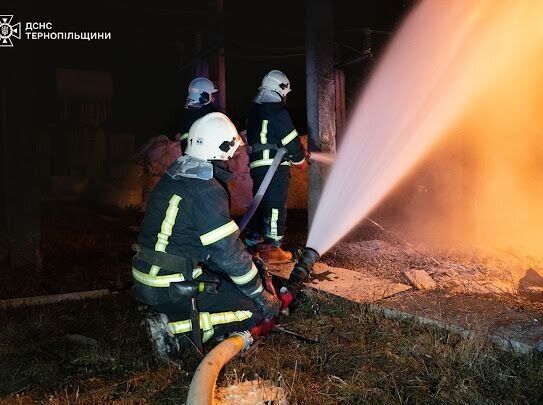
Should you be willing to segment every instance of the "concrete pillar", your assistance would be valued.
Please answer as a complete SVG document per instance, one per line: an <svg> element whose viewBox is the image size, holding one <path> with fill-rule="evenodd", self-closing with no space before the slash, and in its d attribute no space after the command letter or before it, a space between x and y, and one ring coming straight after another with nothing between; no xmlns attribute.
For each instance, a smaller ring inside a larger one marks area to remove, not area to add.
<svg viewBox="0 0 543 405"><path fill-rule="evenodd" d="M31 42L21 40L12 48L2 49L3 56L0 60L1 120L2 181L0 183L2 187L2 222L4 234L8 240L8 255L11 268L30 265L41 268L40 242L40 157L39 153L40 137L37 121L38 116L36 87L37 59L34 54L35 50Z"/></svg>
<svg viewBox="0 0 543 405"><path fill-rule="evenodd" d="M209 77L209 65L207 60L199 56L195 62L192 66L192 75L188 82L197 77ZM204 40L202 32L199 31L195 33L194 40L194 54L199 55L204 49Z"/></svg>
<svg viewBox="0 0 543 405"><path fill-rule="evenodd" d="M309 151L320 151L328 153L335 153L336 145L335 82L334 59L334 32L333 19L334 9L332 0L306 0L306 84L307 116L309 143ZM323 186L325 173L325 167L315 162L310 166L309 173L308 207L309 225L314 215Z"/></svg>
<svg viewBox="0 0 543 405"><path fill-rule="evenodd" d="M218 94L216 94L216 99L215 103L219 110L226 113L226 91L225 68L225 51L224 46L220 46L211 56L211 75L218 89ZM219 43L224 44L224 0L209 0L209 26L208 31L209 37L208 46L214 46Z"/></svg>
<svg viewBox="0 0 543 405"><path fill-rule="evenodd" d="M344 71L340 69L335 69L335 90L336 126L336 142L340 142L345 129L346 123L346 109L345 86L345 75Z"/></svg>

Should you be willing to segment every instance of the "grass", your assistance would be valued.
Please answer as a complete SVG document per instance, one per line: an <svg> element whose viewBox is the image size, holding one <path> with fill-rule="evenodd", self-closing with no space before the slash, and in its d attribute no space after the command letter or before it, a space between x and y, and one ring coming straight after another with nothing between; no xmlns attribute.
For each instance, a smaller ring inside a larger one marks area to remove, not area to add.
<svg viewBox="0 0 543 405"><path fill-rule="evenodd" d="M309 336L320 335L321 344L307 344L283 334L270 336L248 356L236 359L227 365L219 379L219 385L254 379L270 380L285 389L291 403L311 404L360 403L543 403L543 363L538 359L501 352L480 336L464 340L458 335L408 321L387 320L369 311L367 307L319 293L308 292L293 315L281 320L288 328ZM0 311L0 403L50 403L54 404L91 403L141 403L178 404L185 400L192 375L199 362L188 353L181 361L182 370L157 364L152 357L150 344L141 324L141 313L129 294L117 294L102 299ZM0 272L0 294L2 298L122 286L129 281L130 245L137 235L126 230L128 226L138 224L141 216L138 212L107 212L100 216L80 205L54 205L44 209L44 270L38 274L32 269ZM304 229L303 216L291 216L291 229ZM291 242L295 245L304 244L305 232L291 233ZM85 344L68 339L75 334L94 339Z"/></svg>
<svg viewBox="0 0 543 405"><path fill-rule="evenodd" d="M504 353L495 348L482 337L463 340L460 336L411 322L388 320L369 312L366 306L362 306L313 292L289 320L291 328L308 335L320 334L324 342L317 345L302 344L287 336L275 335L250 358L244 361L237 359L225 368L226 379L241 375L251 379L256 377L270 379L287 388L292 402L312 404L343 403L398 403L421 402L450 403L488 403L509 402L540 403L543 399L543 364L536 359Z"/></svg>
<svg viewBox="0 0 543 405"><path fill-rule="evenodd" d="M535 358L515 355L498 350L481 337L463 340L460 336L411 322L388 320L368 311L367 307L319 293L309 292L294 313L283 320L289 328L309 336L320 335L321 344L303 343L288 335L274 334L245 358L237 358L226 366L219 380L219 385L245 380L268 379L285 389L291 403L321 404L344 403L404 403L419 402L442 403L539 403L543 398L543 364ZM118 294L99 300L0 311L0 321L3 326L0 333L0 403L26 403L37 402L60 403L178 403L184 400L197 360L189 354L182 360L183 371L157 364L152 358L151 349L142 325L140 312L128 295ZM65 337L72 334L79 334L96 340L98 344L81 344Z"/></svg>
<svg viewBox="0 0 543 405"><path fill-rule="evenodd" d="M141 316L135 304L127 295L115 295L104 299L70 303L65 303L32 308L11 309L0 312L0 320L3 326L0 335L0 394L4 403L43 401L55 403L80 403L117 401L129 403L149 400L170 386L173 378L178 378L177 370L158 366L153 360L148 339L141 324ZM77 334L96 340L98 344L83 344L70 340L67 336Z"/></svg>

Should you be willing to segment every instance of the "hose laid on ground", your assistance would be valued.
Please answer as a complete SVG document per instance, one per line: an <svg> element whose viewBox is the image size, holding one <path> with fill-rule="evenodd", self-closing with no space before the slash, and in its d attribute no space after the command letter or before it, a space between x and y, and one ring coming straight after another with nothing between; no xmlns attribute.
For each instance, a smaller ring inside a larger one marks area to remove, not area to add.
<svg viewBox="0 0 543 405"><path fill-rule="evenodd" d="M252 343L252 336L247 332L234 335L219 344L214 348L203 358L194 375L191 382L186 403L188 405L206 405L214 403L214 394L217 377L224 365L245 348Z"/></svg>
<svg viewBox="0 0 543 405"><path fill-rule="evenodd" d="M245 348L247 348L253 343L253 339L250 333L247 331L232 336L219 344L203 358L194 375L190 386L186 403L188 405L209 405L214 403L214 394L217 377L224 365ZM283 306L286 308L296 296L301 288L302 284L311 272L314 264L319 260L320 256L317 251L309 247L304 247L296 263L287 283L287 287L280 296Z"/></svg>

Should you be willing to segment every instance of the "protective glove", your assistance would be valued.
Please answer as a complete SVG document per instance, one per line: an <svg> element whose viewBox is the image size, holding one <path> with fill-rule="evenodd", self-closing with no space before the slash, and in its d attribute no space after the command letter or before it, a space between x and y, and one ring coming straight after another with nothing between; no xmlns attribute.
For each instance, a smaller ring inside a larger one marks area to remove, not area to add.
<svg viewBox="0 0 543 405"><path fill-rule="evenodd" d="M278 316L281 306L281 301L273 295L268 292L265 289L261 294L253 299L256 304L263 314L265 318L270 319Z"/></svg>

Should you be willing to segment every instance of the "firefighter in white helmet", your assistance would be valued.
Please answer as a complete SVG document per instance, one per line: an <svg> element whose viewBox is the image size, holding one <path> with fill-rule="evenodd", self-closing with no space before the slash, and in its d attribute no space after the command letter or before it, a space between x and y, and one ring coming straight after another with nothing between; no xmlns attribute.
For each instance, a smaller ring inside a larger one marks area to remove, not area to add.
<svg viewBox="0 0 543 405"><path fill-rule="evenodd" d="M200 118L209 113L219 111L215 105L215 95L218 91L212 81L204 77L198 77L189 82L187 98L185 105L185 112L181 120L179 134L180 132L181 151L185 152L190 128L195 121Z"/></svg>
<svg viewBox="0 0 543 405"><path fill-rule="evenodd" d="M132 271L137 299L150 306L157 313L148 320L149 329L155 341L157 354L164 358L169 357L192 340L197 347L214 336L219 337L227 333L248 330L264 319L277 316L281 302L264 289L257 267L239 237L239 228L229 215L229 201L226 185L229 175L223 165L243 142L231 121L223 113L213 112L195 121L189 131L186 153L170 166L152 192L138 238ZM192 298L197 305L193 309Z"/></svg>
<svg viewBox="0 0 543 405"><path fill-rule="evenodd" d="M287 149L286 159L279 166L263 198L258 210L249 224L245 242L255 255L258 254L265 262L272 263L287 262L292 260L292 254L281 248L282 240L285 234L286 210L286 203L288 192L291 166L302 170L307 166L306 153L300 142L300 138L293 124L289 113L285 107L287 95L292 90L290 81L285 74L278 70L273 70L265 75L248 116L247 125L247 141L251 148L250 161L250 174L253 180L253 195L257 192L276 153L277 149L283 147Z"/></svg>

